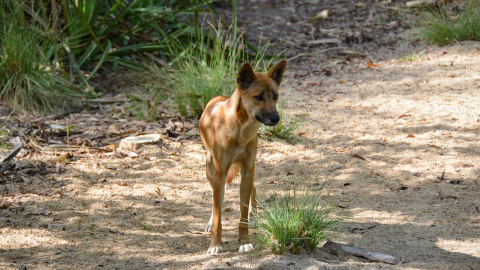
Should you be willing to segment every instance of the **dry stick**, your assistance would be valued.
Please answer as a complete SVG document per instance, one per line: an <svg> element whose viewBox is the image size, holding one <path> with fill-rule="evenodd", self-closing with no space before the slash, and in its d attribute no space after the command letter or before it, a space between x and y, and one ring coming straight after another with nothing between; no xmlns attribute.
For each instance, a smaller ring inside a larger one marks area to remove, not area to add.
<svg viewBox="0 0 480 270"><path fill-rule="evenodd" d="M325 248L329 248L334 250L339 251L353 255L363 257L372 261L378 261L387 263L391 264L395 264L395 257L391 256L391 255L370 251L348 246L333 242L329 241L326 242L323 247Z"/></svg>
<svg viewBox="0 0 480 270"><path fill-rule="evenodd" d="M13 159L20 151L20 150L24 147L23 142L18 143L15 148L7 154L0 158L0 173L2 173L7 169L9 161Z"/></svg>
<svg viewBox="0 0 480 270"><path fill-rule="evenodd" d="M19 152L23 147L23 142L20 142L20 143L16 145L14 149L7 154L0 158L0 163L3 163L8 162L14 158Z"/></svg>

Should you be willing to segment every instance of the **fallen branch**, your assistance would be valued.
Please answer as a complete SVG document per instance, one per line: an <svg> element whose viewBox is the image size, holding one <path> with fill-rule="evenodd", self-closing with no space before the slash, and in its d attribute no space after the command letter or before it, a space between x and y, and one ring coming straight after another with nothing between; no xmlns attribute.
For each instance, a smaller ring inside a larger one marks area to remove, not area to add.
<svg viewBox="0 0 480 270"><path fill-rule="evenodd" d="M404 4L408 7L414 7L421 6L432 5L436 3L438 1L436 0L417 0L413 1L409 1Z"/></svg>
<svg viewBox="0 0 480 270"><path fill-rule="evenodd" d="M369 260L373 261L377 261L391 264L395 264L395 257L394 257L390 255L361 249L354 247L352 247L329 241L326 241L328 242L324 244L323 248L328 248L350 254L356 256L363 257Z"/></svg>
<svg viewBox="0 0 480 270"><path fill-rule="evenodd" d="M14 149L7 154L3 155L2 159L1 157L0 159L0 163L3 163L8 162L14 158L19 152L23 147L23 142L20 142L20 143L16 145Z"/></svg>
<svg viewBox="0 0 480 270"><path fill-rule="evenodd" d="M16 145L14 149L8 153L4 155L0 159L0 173L2 173L7 169L9 161L11 161L20 151L23 147L24 147L23 142L20 141L20 143Z"/></svg>

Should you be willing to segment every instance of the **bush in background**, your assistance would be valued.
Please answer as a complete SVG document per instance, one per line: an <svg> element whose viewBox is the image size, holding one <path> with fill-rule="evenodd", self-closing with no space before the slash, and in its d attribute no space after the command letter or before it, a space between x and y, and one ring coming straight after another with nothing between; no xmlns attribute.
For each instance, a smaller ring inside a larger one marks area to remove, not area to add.
<svg viewBox="0 0 480 270"><path fill-rule="evenodd" d="M138 69L143 67L142 60L168 61L167 51L172 41L184 44L201 31L196 23L199 13L208 12L218 15L210 0L134 0L130 1L116 0L83 1L65 0L55 0L43 1L26 0L22 1L6 1L0 8L0 17L1 21L0 36L0 100L15 108L42 111L59 110L69 106L65 98L76 102L83 92L91 96L97 95L89 81L98 72L107 68L115 70L120 66L130 69Z"/></svg>

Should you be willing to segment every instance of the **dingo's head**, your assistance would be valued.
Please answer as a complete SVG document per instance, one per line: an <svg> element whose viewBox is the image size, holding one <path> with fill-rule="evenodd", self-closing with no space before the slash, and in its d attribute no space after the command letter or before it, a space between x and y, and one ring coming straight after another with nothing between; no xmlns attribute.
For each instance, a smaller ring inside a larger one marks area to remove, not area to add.
<svg viewBox="0 0 480 270"><path fill-rule="evenodd" d="M243 64L238 73L237 78L237 84L238 88L241 92L241 104L248 114L254 116L256 120L268 126L275 126L280 120L276 105L279 97L278 91L286 68L286 61L282 60L274 67L266 73L255 73L249 63Z"/></svg>

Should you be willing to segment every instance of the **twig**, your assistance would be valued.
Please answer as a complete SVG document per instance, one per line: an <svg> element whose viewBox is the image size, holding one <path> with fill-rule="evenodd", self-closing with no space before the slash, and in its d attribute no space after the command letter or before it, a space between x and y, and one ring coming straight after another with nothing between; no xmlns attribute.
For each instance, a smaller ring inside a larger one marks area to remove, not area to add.
<svg viewBox="0 0 480 270"><path fill-rule="evenodd" d="M438 178L438 179L442 181L445 180L445 168L441 176L436 178Z"/></svg>
<svg viewBox="0 0 480 270"><path fill-rule="evenodd" d="M9 161L11 161L20 151L24 146L23 143L23 141L19 141L21 142L17 144L14 149L7 154L0 158L0 173L2 173L7 169Z"/></svg>
<svg viewBox="0 0 480 270"><path fill-rule="evenodd" d="M369 260L383 262L391 264L395 264L395 257L394 257L390 255L361 249L354 247L352 247L329 241L326 241L328 242L324 244L323 248L328 248L346 253L356 256L363 257Z"/></svg>

